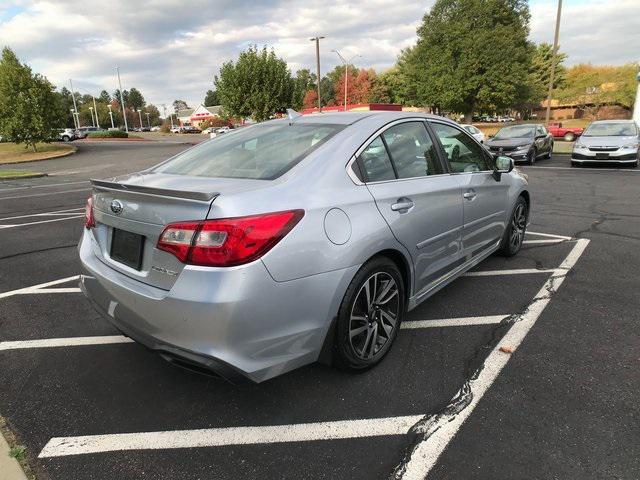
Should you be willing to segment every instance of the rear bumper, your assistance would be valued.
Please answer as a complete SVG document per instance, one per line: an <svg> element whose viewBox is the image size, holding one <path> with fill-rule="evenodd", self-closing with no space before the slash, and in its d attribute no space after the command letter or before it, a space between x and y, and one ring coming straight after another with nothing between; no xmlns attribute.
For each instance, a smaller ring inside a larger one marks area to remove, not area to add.
<svg viewBox="0 0 640 480"><path fill-rule="evenodd" d="M130 278L104 264L92 253L91 242L95 241L91 232L85 231L79 249L82 266L81 289L97 308L124 334L159 353L166 359L180 366L197 370L205 369L231 380L240 377L259 382L317 360L329 327L348 284L358 267L335 271L286 282L275 282L261 261L238 267L225 268L185 267L170 291L159 289Z"/></svg>

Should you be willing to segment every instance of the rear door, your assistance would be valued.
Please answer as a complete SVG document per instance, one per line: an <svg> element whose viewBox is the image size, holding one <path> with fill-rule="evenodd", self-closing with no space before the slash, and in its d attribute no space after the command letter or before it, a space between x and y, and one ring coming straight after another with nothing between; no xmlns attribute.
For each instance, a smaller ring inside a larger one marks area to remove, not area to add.
<svg viewBox="0 0 640 480"><path fill-rule="evenodd" d="M429 121L430 125L442 146L451 171L459 186L463 209L462 245L465 259L469 260L491 248L501 239L505 227L506 211L508 200L508 182L504 179L498 182L493 176L493 161L487 151L474 139L461 129L447 123Z"/></svg>
<svg viewBox="0 0 640 480"><path fill-rule="evenodd" d="M359 167L364 176L368 188L375 200L378 209L390 227L394 235L410 252L415 268L415 293L426 290L449 272L460 259L460 232L462 224L462 200L457 179L446 173L434 143L422 120L394 122L371 141L358 155Z"/></svg>

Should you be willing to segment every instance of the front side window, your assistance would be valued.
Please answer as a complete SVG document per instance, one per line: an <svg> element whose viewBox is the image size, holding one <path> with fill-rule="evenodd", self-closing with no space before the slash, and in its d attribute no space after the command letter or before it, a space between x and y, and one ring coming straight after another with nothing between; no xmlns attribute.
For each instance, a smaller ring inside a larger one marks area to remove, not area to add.
<svg viewBox="0 0 640 480"><path fill-rule="evenodd" d="M437 123L431 123L432 127L441 142L444 152L447 158L452 172L458 173L465 172L476 172L490 170L487 158L483 152L482 148L467 134L458 129L448 125Z"/></svg>
<svg viewBox="0 0 640 480"><path fill-rule="evenodd" d="M395 173L386 149L384 143L379 135L368 145L358 158L361 169L366 173L366 181L371 182L390 180L395 179Z"/></svg>
<svg viewBox="0 0 640 480"><path fill-rule="evenodd" d="M268 123L241 129L201 144L180 154L155 168L153 172L193 176L239 178L271 180L284 174L307 155L342 129L343 125L319 124L307 124Z"/></svg>
<svg viewBox="0 0 640 480"><path fill-rule="evenodd" d="M422 122L407 122L390 127L382 135L388 147L398 178L409 178L434 175L443 173L442 169L437 157L435 147Z"/></svg>

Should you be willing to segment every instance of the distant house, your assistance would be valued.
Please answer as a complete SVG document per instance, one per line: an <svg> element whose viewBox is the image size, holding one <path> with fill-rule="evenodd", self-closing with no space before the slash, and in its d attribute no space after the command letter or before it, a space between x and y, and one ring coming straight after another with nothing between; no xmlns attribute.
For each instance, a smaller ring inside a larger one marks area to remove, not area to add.
<svg viewBox="0 0 640 480"><path fill-rule="evenodd" d="M222 107L219 105L206 107L200 104L197 108L193 109L178 110L177 117L181 126L191 125L197 127L201 124L200 123L210 119L219 117L219 114Z"/></svg>

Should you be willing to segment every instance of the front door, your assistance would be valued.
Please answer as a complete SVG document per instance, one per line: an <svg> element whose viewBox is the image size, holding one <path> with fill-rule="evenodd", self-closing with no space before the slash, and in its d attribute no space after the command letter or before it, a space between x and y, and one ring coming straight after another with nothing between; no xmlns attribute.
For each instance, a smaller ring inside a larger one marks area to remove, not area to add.
<svg viewBox="0 0 640 480"><path fill-rule="evenodd" d="M468 260L494 247L500 241L506 225L509 181L505 178L498 182L492 174L493 162L488 152L467 133L451 125L432 121L430 125L441 143L451 170L458 182L463 205L463 217L462 244L464 257Z"/></svg>

